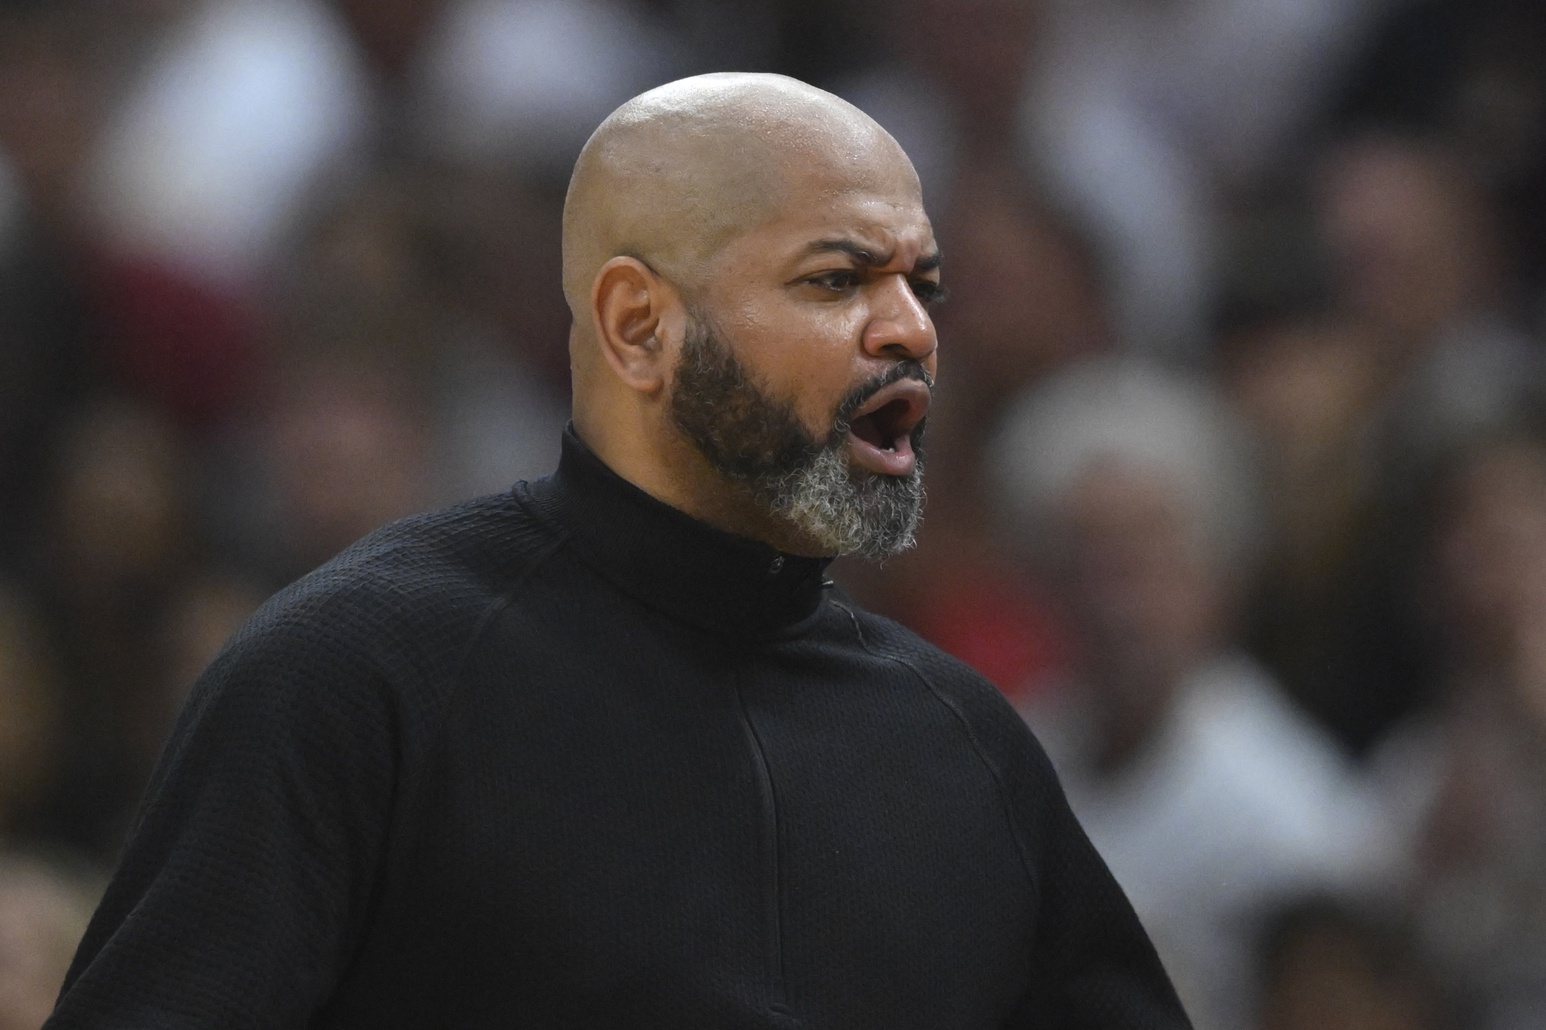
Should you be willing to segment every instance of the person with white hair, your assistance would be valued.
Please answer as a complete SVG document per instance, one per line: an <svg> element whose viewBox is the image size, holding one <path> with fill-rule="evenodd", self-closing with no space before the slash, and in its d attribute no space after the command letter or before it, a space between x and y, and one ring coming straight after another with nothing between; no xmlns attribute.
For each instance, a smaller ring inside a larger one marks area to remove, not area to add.
<svg viewBox="0 0 1546 1030"><path fill-rule="evenodd" d="M36 1030L48 1016L73 953L87 925L99 892L97 884L71 870L36 856L12 850L0 851L0 1030Z"/></svg>
<svg viewBox="0 0 1546 1030"><path fill-rule="evenodd" d="M1075 810L1152 933L1198 1027L1239 1026L1247 1011L1250 917L1284 896L1311 886L1352 887L1376 867L1373 820L1339 752L1279 694L1278 687L1233 641L1236 598L1258 548L1259 524L1246 437L1220 399L1199 381L1127 358L1075 366L1011 405L991 451L1007 528L1058 585L1079 645L1072 682L1037 692L1035 707L1024 713L1049 750Z"/></svg>

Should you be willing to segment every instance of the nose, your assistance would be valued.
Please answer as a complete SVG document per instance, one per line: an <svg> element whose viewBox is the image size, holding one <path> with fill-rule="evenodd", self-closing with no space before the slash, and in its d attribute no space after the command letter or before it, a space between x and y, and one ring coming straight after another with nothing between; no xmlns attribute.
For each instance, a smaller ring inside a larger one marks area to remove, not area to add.
<svg viewBox="0 0 1546 1030"><path fill-rule="evenodd" d="M906 277L896 274L885 276L874 285L875 299L870 320L865 327L862 340L865 351L873 356L897 360L925 361L933 356L937 348L937 334L930 315Z"/></svg>

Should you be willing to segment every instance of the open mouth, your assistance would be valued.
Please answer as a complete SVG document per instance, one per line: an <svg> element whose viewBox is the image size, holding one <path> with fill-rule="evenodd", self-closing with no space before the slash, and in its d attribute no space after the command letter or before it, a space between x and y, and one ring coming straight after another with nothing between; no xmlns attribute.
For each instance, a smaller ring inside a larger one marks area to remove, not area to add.
<svg viewBox="0 0 1546 1030"><path fill-rule="evenodd" d="M850 420L850 453L859 465L871 471L891 475L907 475L915 468L917 458L912 445L912 434L927 413L932 394L926 384L916 379L902 379L880 390L861 407Z"/></svg>

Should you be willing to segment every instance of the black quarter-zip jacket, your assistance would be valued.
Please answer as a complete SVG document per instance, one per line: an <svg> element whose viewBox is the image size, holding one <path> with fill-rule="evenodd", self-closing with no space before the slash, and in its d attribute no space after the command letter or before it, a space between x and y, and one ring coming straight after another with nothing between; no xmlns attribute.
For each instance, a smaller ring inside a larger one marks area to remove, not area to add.
<svg viewBox="0 0 1546 1030"><path fill-rule="evenodd" d="M1045 757L1013 710L974 672L892 623L862 612L823 579L825 564L723 534L632 488L569 435L554 477L383 529L270 601L214 661L185 708L48 1028L249 1028L680 1028L686 1030L1186 1027L1186 1018L1131 908L1071 815Z"/></svg>

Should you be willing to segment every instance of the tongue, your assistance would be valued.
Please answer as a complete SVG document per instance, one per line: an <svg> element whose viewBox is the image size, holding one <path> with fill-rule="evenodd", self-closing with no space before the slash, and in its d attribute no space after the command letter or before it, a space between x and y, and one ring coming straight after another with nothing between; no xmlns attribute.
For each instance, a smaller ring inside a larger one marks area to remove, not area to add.
<svg viewBox="0 0 1546 1030"><path fill-rule="evenodd" d="M915 459L909 440L905 435L891 440L881 440L878 427L870 420L856 420L849 437L849 455L854 465L871 472L886 475L907 475L913 470Z"/></svg>

